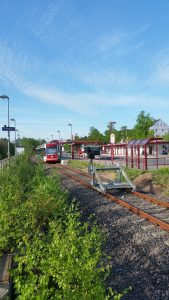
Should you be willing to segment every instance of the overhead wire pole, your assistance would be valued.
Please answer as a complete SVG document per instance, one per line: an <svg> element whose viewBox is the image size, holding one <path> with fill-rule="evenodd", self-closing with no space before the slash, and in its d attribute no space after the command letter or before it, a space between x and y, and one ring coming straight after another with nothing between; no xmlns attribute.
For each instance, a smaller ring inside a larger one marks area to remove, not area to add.
<svg viewBox="0 0 169 300"><path fill-rule="evenodd" d="M8 103L8 129L9 129L10 124L9 113L9 97L6 95L2 95L1 94L0 99L7 99ZM8 159L10 165L10 131L8 130Z"/></svg>

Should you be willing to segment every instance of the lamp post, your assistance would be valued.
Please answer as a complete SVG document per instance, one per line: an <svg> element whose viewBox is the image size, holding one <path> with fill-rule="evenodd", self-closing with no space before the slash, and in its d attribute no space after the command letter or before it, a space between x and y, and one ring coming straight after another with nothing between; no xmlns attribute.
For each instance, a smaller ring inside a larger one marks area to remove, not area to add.
<svg viewBox="0 0 169 300"><path fill-rule="evenodd" d="M20 148L20 137L19 130L17 130L18 132L18 145Z"/></svg>
<svg viewBox="0 0 169 300"><path fill-rule="evenodd" d="M6 99L8 102L8 128L10 126L9 115L9 97L6 95L2 95L1 94L0 99ZM10 162L10 132L8 129L8 159Z"/></svg>
<svg viewBox="0 0 169 300"><path fill-rule="evenodd" d="M16 154L16 121L13 117L12 119L9 119L14 122L15 126L15 156Z"/></svg>
<svg viewBox="0 0 169 300"><path fill-rule="evenodd" d="M116 122L112 121L110 122L109 123L109 127L110 131L114 130L114 124L115 126Z"/></svg>
<svg viewBox="0 0 169 300"><path fill-rule="evenodd" d="M70 123L67 125L70 126L71 130L71 158L73 156L72 149L73 151L72 146L72 124Z"/></svg>
<svg viewBox="0 0 169 300"><path fill-rule="evenodd" d="M59 145L60 143L60 130L57 130L57 131L59 135Z"/></svg>
<svg viewBox="0 0 169 300"><path fill-rule="evenodd" d="M53 135L51 135L52 140L53 142Z"/></svg>

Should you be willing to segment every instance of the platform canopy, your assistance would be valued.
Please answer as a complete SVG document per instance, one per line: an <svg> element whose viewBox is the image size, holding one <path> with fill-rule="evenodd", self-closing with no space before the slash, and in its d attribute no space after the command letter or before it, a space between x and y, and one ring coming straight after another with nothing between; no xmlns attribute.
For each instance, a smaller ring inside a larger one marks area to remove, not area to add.
<svg viewBox="0 0 169 300"><path fill-rule="evenodd" d="M148 144L149 144L149 143L154 141L155 142L163 140L162 138L143 138L145 139L132 140L128 142L127 146L129 147L134 146L139 146L137 145L141 146L144 146Z"/></svg>

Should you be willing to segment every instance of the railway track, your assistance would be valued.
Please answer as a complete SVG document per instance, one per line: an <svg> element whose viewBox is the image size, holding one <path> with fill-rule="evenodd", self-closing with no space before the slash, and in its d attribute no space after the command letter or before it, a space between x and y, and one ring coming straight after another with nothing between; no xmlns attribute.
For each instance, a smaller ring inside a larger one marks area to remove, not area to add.
<svg viewBox="0 0 169 300"><path fill-rule="evenodd" d="M52 165L53 168L57 168L57 172L61 174L61 182L70 192L70 198L77 197L78 203L78 208L81 214L82 221L97 224L106 239L103 249L108 256L111 257L111 263L112 269L110 275L107 280L108 286L112 286L116 290L121 290L132 285L132 292L124 298L133 300L138 299L144 300L147 299L169 299L169 293L168 284L169 276L168 272L169 266L169 236L168 231L162 229L158 226L153 225L149 221L134 214L121 206L112 200L108 201L103 194L96 193L90 185L91 177L87 173L80 170L73 170L67 166ZM130 198L129 201L134 205L132 202L136 196L129 193L120 193L113 196L127 202L126 198ZM138 202L151 204L147 199L139 199L137 195ZM80 181L84 181L86 186L88 185L90 189L83 187ZM157 204L155 207L163 208L168 209ZM52 167L50 165L46 167Z"/></svg>
<svg viewBox="0 0 169 300"><path fill-rule="evenodd" d="M126 191L125 193L121 193L117 195L112 195L111 191L105 193L100 192L104 197L111 201L113 201L128 209L142 218L148 220L149 222L159 226L159 227L168 232L169 232L169 203L167 202L161 201L153 197L138 192ZM58 172L68 177L82 185L90 189L94 189L90 182L92 177L87 173L81 170L71 168L70 166L55 165Z"/></svg>

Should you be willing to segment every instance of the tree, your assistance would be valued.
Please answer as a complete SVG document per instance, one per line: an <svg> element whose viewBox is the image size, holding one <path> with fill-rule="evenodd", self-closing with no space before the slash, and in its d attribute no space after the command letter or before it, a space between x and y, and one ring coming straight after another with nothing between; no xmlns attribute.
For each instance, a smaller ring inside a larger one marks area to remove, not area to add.
<svg viewBox="0 0 169 300"><path fill-rule="evenodd" d="M128 134L127 126L122 126L120 132L121 137L121 141L125 141L124 142L127 140Z"/></svg>
<svg viewBox="0 0 169 300"><path fill-rule="evenodd" d="M8 140L6 139L0 139L0 160L7 158L8 156L7 151L8 153ZM10 155L14 155L15 151L15 149L14 144L10 143Z"/></svg>
<svg viewBox="0 0 169 300"><path fill-rule="evenodd" d="M149 137L150 132L149 130L150 128L154 123L153 119L148 112L148 114L145 113L145 111L141 111L138 116L136 120L136 125L134 126L135 136L136 139L140 139L144 138ZM152 135L152 132L151 133Z"/></svg>
<svg viewBox="0 0 169 300"><path fill-rule="evenodd" d="M96 128L92 127L90 127L90 131L88 137L89 140L94 141L103 142L104 137L103 134L100 133Z"/></svg>
<svg viewBox="0 0 169 300"><path fill-rule="evenodd" d="M169 133L165 133L163 136L163 138L165 141L169 141Z"/></svg>
<svg viewBox="0 0 169 300"><path fill-rule="evenodd" d="M21 146L24 147L25 151L27 152L31 152L39 145L43 144L45 140L30 138L23 137L20 142Z"/></svg>
<svg viewBox="0 0 169 300"><path fill-rule="evenodd" d="M0 142L0 160L3 159L7 158L7 140L5 139L1 139Z"/></svg>

